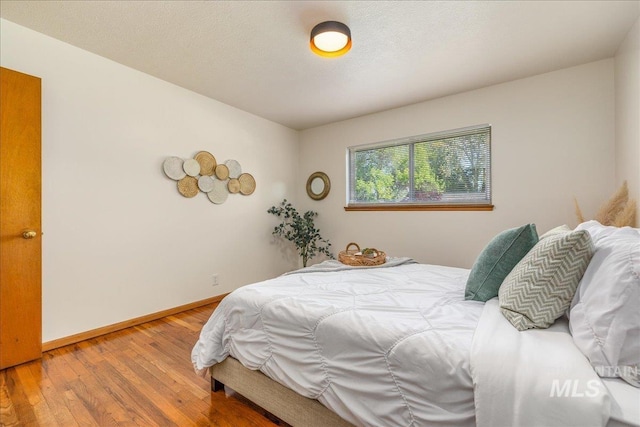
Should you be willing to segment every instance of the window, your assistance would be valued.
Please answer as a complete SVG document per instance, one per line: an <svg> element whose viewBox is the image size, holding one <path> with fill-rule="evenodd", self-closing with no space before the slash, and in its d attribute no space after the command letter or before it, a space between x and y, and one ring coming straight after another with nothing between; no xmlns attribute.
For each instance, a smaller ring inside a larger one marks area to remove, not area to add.
<svg viewBox="0 0 640 427"><path fill-rule="evenodd" d="M489 125L473 127L406 138L363 146L349 147L348 152L348 166L349 186L346 210L401 210L406 209L491 210L490 163L490 149L491 129Z"/></svg>

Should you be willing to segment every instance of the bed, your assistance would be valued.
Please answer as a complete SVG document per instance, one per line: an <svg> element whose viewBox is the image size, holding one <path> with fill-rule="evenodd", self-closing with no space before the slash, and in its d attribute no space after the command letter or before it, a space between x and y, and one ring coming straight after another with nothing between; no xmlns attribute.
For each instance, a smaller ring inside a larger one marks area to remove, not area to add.
<svg viewBox="0 0 640 427"><path fill-rule="evenodd" d="M224 384L292 426L482 426L519 425L640 426L640 391L619 378L601 378L574 342L566 315L547 328L520 332L502 315L499 298L479 301L465 299L465 288L471 270L417 263L407 258L390 258L382 267L350 268L332 260L273 279L239 288L222 301L204 327L191 355L197 373L212 375L212 391L220 390Z"/></svg>

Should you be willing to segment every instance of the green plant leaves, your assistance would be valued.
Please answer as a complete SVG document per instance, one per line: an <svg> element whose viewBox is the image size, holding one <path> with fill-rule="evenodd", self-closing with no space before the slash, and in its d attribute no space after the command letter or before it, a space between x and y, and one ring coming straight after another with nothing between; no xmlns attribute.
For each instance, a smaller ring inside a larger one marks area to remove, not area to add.
<svg viewBox="0 0 640 427"><path fill-rule="evenodd" d="M284 199L278 207L272 206L267 212L276 216L281 219L281 223L274 228L272 234L290 241L295 244L299 254L303 260L303 266L306 267L308 260L319 254L324 254L331 259L335 259L330 250L331 244L328 240L321 237L319 230L315 227L314 218L318 216L318 212L308 211L301 216L291 203Z"/></svg>

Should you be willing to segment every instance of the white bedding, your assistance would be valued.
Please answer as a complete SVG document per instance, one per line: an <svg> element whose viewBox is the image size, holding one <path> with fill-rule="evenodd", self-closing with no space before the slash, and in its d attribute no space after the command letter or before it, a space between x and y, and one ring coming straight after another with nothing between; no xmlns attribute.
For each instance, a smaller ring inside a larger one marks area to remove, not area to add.
<svg viewBox="0 0 640 427"><path fill-rule="evenodd" d="M587 360L574 343L569 331L567 318L559 318L549 329L535 329L520 331L513 327L500 312L498 299L494 298L486 303L474 337L471 353L471 369L475 390L477 427L512 426L573 426L577 427L604 426L609 419L610 407L610 394Z"/></svg>
<svg viewBox="0 0 640 427"><path fill-rule="evenodd" d="M193 366L204 376L208 367L232 355L248 368L257 370L304 396L316 399L345 419L358 426L474 426L487 427L516 426L604 426L609 416L609 393L573 342L564 318L547 330L518 331L501 315L496 299L486 303L463 300L469 270L422 264L404 264L387 268L295 273L240 288L223 300L204 327L192 353ZM625 413L614 419L626 420L631 414Z"/></svg>
<svg viewBox="0 0 640 427"><path fill-rule="evenodd" d="M231 355L251 369L257 369L302 395L317 399L345 419L356 425L381 426L471 426L475 424L473 387L469 369L469 356L473 334L484 304L476 301L464 301L464 289L469 270L448 267L411 264L386 269L358 269L345 271L293 274L240 288L225 298L204 327L192 354L194 366L201 371Z"/></svg>

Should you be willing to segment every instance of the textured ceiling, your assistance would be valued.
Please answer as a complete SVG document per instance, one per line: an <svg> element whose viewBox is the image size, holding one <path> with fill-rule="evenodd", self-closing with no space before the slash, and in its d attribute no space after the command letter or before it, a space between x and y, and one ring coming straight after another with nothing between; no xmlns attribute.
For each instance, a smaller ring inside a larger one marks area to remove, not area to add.
<svg viewBox="0 0 640 427"><path fill-rule="evenodd" d="M1 17L196 92L295 129L303 129L613 56L617 48L640 14L640 1L326 1L2 1L0 7ZM308 46L309 33L314 25L325 20L339 20L350 26L353 38L353 48L345 57L323 58L313 55Z"/></svg>

